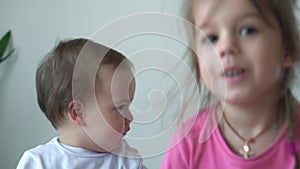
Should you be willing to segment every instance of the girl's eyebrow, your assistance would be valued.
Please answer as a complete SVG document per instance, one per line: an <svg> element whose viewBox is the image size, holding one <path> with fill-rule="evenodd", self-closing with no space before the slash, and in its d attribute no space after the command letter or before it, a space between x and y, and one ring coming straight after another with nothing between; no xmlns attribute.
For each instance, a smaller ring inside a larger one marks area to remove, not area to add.
<svg viewBox="0 0 300 169"><path fill-rule="evenodd" d="M241 19L254 18L255 18L265 23L268 27L273 28L272 24L269 22L271 21L269 21L264 17L260 14L252 12L250 13L245 15L241 17Z"/></svg>
<svg viewBox="0 0 300 169"><path fill-rule="evenodd" d="M256 14L258 13L250 12L252 13L248 13L242 16L240 19L254 18L256 18L260 20L263 20L261 16L262 15Z"/></svg>
<svg viewBox="0 0 300 169"><path fill-rule="evenodd" d="M198 26L197 25L198 29L202 30L200 29L202 29L208 26L206 25L208 24L207 21L208 20L205 21L201 24Z"/></svg>
<svg viewBox="0 0 300 169"><path fill-rule="evenodd" d="M261 17L262 16L254 12L250 12L248 13L247 13L238 18L238 20L241 20L249 18L256 18L260 20L264 20L263 21L265 20ZM208 24L210 19L209 18L205 18L203 22L199 24L200 25L196 27L201 30L202 29L206 27L207 27Z"/></svg>

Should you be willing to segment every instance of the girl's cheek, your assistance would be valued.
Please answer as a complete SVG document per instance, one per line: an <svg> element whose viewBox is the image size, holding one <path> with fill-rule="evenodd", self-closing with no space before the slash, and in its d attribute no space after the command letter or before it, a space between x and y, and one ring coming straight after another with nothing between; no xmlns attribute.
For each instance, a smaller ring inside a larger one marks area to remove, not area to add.
<svg viewBox="0 0 300 169"><path fill-rule="evenodd" d="M211 89L211 86L209 76L210 78L208 71L204 68L206 67L200 67L201 71L200 69L200 78L202 82L203 82L208 89Z"/></svg>

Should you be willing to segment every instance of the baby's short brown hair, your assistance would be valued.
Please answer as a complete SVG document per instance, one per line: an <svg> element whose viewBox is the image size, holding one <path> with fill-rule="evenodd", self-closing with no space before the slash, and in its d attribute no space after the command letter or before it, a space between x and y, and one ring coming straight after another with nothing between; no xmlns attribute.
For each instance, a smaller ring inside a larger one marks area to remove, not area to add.
<svg viewBox="0 0 300 169"><path fill-rule="evenodd" d="M111 65L116 68L124 61L126 67L131 68L132 66L130 61L122 54L110 48L87 39L71 39L73 40L62 41L49 53L46 56L39 66L36 73L36 87L39 106L53 126L57 129L65 119L69 103L75 99L73 93L72 95L74 78L74 69L79 57L94 58L102 57L101 62L98 66L100 70L102 65ZM87 64L79 66L79 69L86 69L80 71L89 73L87 72L90 65ZM77 95L85 93L86 95L85 88L77 88ZM89 80L89 82L102 84L96 76L96 80ZM82 77L86 75L81 75L80 79L86 79L91 77ZM97 74L98 74L102 72L97 70ZM81 52L88 50L90 52ZM88 83L86 80L84 83Z"/></svg>

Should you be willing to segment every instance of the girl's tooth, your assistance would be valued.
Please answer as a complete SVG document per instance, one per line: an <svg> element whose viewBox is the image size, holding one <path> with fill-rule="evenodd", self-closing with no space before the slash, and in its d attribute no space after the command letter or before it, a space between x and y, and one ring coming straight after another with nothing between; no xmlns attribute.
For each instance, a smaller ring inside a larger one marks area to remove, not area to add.
<svg viewBox="0 0 300 169"><path fill-rule="evenodd" d="M234 75L238 75L238 70L234 70Z"/></svg>
<svg viewBox="0 0 300 169"><path fill-rule="evenodd" d="M241 74L242 72L242 70L238 69L234 69L236 70L231 70L226 72L225 75L225 76L230 77L236 76Z"/></svg>

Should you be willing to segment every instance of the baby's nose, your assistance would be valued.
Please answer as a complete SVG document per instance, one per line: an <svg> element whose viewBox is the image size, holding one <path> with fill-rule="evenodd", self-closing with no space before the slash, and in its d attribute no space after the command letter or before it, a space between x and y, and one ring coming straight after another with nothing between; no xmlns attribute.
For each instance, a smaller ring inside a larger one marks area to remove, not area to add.
<svg viewBox="0 0 300 169"><path fill-rule="evenodd" d="M134 118L131 112L129 110L127 114L126 112L125 118L127 123L131 122L131 120L132 122Z"/></svg>

